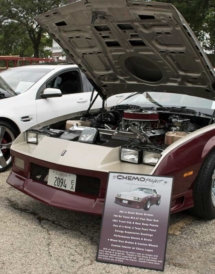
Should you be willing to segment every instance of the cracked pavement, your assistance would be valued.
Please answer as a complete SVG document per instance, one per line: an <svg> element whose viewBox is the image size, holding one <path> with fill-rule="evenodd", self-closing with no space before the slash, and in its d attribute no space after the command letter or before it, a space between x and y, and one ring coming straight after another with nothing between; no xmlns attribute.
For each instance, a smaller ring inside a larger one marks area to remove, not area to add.
<svg viewBox="0 0 215 274"><path fill-rule="evenodd" d="M0 264L0 274L64 274L68 273L83 274L87 273L112 274L128 274L159 273L155 271L124 266L108 264L96 262L96 256L99 239L101 224L101 217L63 210L48 206L37 201L23 194L6 184L6 179L9 173L8 171L0 174ZM171 215L166 257L165 274L198 274L215 273L215 235L214 231L215 221L204 221L193 217L186 213Z"/></svg>

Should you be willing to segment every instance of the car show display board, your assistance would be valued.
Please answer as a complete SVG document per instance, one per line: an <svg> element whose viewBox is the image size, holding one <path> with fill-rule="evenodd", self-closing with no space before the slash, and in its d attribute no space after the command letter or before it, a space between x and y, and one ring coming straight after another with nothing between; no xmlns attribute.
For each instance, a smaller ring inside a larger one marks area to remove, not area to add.
<svg viewBox="0 0 215 274"><path fill-rule="evenodd" d="M109 178L102 223L99 246L97 256L97 261L101 262L132 266L151 269L163 271L164 269L170 209L171 198L172 194L173 178L143 175L138 174L110 173Z"/></svg>

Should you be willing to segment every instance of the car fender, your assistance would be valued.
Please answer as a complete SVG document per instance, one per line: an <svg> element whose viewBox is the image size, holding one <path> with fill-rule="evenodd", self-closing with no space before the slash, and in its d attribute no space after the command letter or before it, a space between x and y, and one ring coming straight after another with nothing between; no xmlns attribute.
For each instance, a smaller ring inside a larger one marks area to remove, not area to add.
<svg viewBox="0 0 215 274"><path fill-rule="evenodd" d="M0 123L2 121L8 123L14 128L17 133L20 133L21 132L20 128L17 123L13 120L7 117L0 117Z"/></svg>
<svg viewBox="0 0 215 274"><path fill-rule="evenodd" d="M3 104L1 105L0 103L0 120L4 120L4 121L8 120L8 122L10 121L16 124L19 129L21 130L20 127L20 122L18 117L14 110L13 106L14 104L14 102L7 101L9 102L7 104Z"/></svg>
<svg viewBox="0 0 215 274"><path fill-rule="evenodd" d="M145 204L148 200L149 199L151 198L148 196L146 197L144 197L141 202L142 202L142 205L146 205Z"/></svg>
<svg viewBox="0 0 215 274"><path fill-rule="evenodd" d="M170 176L174 178L173 195L177 195L184 192L188 191L192 186L204 160L210 151L214 148L215 144L215 124L208 126L189 134L185 137L182 138L171 145L162 153L162 156L159 162L155 167L151 174L151 175L164 176Z"/></svg>
<svg viewBox="0 0 215 274"><path fill-rule="evenodd" d="M205 159L209 152L214 149L215 145L215 136L214 136L210 138L206 143L203 149L202 154L202 159Z"/></svg>
<svg viewBox="0 0 215 274"><path fill-rule="evenodd" d="M22 132L26 130L28 128L36 124L36 110L34 114L32 111L32 108L29 113L32 113L32 117L35 118L29 121L23 122L21 120L22 115L23 116L25 116L25 112L23 113L19 113L14 110L13 105L9 107L7 106L6 106L0 109L0 120L8 121L12 121L18 127L20 132ZM32 123L33 121L33 125Z"/></svg>

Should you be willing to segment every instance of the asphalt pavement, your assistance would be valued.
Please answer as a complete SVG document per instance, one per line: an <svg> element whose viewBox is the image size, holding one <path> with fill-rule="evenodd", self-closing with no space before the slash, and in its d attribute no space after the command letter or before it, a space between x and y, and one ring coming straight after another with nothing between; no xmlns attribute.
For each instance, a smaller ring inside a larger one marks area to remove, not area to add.
<svg viewBox="0 0 215 274"><path fill-rule="evenodd" d="M0 274L74 274L93 274L97 273L102 274L131 274L158 273L157 271L117 265L107 264L96 262L96 256L99 239L101 224L101 217L59 209L45 205L23 194L6 184L6 178L10 172L0 173ZM204 221L193 217L186 213L171 215L167 248L165 269L164 274L211 274L215 273L215 220L211 221Z"/></svg>

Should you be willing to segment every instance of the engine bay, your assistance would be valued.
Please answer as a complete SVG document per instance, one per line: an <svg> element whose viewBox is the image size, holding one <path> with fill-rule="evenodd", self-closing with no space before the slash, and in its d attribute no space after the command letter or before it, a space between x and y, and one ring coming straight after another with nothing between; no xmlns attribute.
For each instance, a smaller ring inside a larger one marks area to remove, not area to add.
<svg viewBox="0 0 215 274"><path fill-rule="evenodd" d="M70 120L65 121L62 129L54 125L40 129L40 133L54 137L70 141L81 142L103 146L115 147L122 146L133 148L144 148L161 151L179 139L196 130L208 125L211 119L210 115L199 113L195 111L184 108L143 108L132 105L117 105L108 111L104 110L96 113L87 113L82 116L76 117Z"/></svg>

